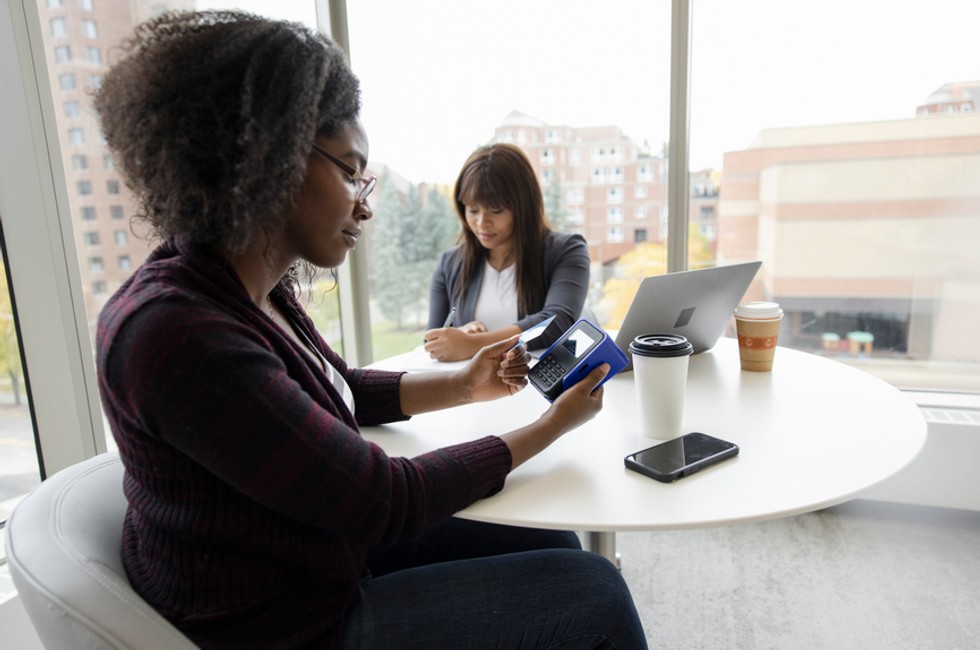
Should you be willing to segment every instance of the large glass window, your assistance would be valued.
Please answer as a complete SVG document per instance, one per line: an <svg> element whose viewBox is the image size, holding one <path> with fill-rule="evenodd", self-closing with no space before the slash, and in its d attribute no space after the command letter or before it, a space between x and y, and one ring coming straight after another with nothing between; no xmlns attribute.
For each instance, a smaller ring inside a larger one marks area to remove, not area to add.
<svg viewBox="0 0 980 650"><path fill-rule="evenodd" d="M761 258L764 266L748 297L776 299L787 312L782 343L858 365L902 386L980 390L980 344L969 330L980 318L980 264L974 242L980 240L980 102L976 70L980 52L971 29L979 17L972 3L938 0L926 12L899 3L832 1L802 16L799 6L774 0L698 0L693 13L689 235L691 268ZM605 327L618 327L639 277L666 272L670 3L614 0L599 5L558 0L505 0L480 6L452 0L359 0L348 5L352 66L363 82L364 120L371 143L370 171L381 179L365 241L374 355L378 359L416 347L427 318L428 282L439 253L451 244L460 226L450 199L456 171L474 147L492 141L514 142L524 148L544 180L549 214L560 228L585 235L593 264L589 305ZM83 21L61 1L37 0L54 104L56 124L47 132L60 134L70 210L78 229L78 263L88 325L93 326L101 307L150 250L138 232L118 236L135 209L125 189L87 162L90 156L112 170L90 102L111 52L137 22L170 8L193 8L193 0L128 3L72 2L88 13ZM196 8L237 8L315 25L314 1L204 0ZM329 275L313 292L309 310L331 345L341 347L338 294ZM114 244L104 257L90 255L83 231ZM411 33L411 48L392 48ZM5 447L0 475L13 457Z"/></svg>
<svg viewBox="0 0 980 650"><path fill-rule="evenodd" d="M372 166L382 183L372 200L376 217L367 225L374 358L382 358L417 347L428 319L428 285L440 253L453 244L461 226L450 199L458 170L475 147L497 140L522 146L544 183L547 213L560 229L582 233L589 243L593 265L591 307L602 318L608 317L602 286L615 273L614 262L633 247L633 223L639 206L656 215L666 203L662 176L655 179L646 195L637 196L633 186L646 170L663 168L668 129L670 3L612 0L601 4L555 0L503 0L479 5L448 0L422 0L403 3L363 0L348 3L352 66L363 84L363 119L370 139ZM402 42L409 33L412 47L392 49L392 44ZM615 212L607 211L609 201L617 204Z"/></svg>
<svg viewBox="0 0 980 650"><path fill-rule="evenodd" d="M777 0L700 0L694 4L691 127L692 223L699 221L701 230L690 235L708 248L718 265L760 258L763 264L748 297L779 301L786 313L779 343L852 363L902 387L980 390L980 341L974 333L980 317L980 92L980 50L973 29L980 17L980 4L945 0L928 5L831 1L811 11Z"/></svg>

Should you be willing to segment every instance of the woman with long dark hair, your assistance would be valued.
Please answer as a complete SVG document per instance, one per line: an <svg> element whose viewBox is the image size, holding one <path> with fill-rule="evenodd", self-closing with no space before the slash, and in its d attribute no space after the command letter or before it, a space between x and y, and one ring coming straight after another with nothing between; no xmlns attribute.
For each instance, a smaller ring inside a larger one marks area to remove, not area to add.
<svg viewBox="0 0 980 650"><path fill-rule="evenodd" d="M475 150L462 167L455 185L455 204L462 227L458 245L443 254L430 285L430 313L424 348L437 361L457 361L471 358L481 347L518 333L554 315L556 319L531 346L538 349L551 344L580 317L588 290L590 263L585 240L580 235L555 232L545 214L543 195L531 164L522 150L512 144L492 144ZM455 326L442 327L451 311Z"/></svg>

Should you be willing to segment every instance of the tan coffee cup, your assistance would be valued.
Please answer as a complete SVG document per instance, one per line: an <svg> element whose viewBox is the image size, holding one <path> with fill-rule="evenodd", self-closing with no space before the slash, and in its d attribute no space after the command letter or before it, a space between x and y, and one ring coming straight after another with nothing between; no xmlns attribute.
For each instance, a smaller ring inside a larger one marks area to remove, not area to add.
<svg viewBox="0 0 980 650"><path fill-rule="evenodd" d="M747 302L737 306L735 310L735 320L738 339L741 368L748 371L771 371L783 314L778 304L773 302Z"/></svg>

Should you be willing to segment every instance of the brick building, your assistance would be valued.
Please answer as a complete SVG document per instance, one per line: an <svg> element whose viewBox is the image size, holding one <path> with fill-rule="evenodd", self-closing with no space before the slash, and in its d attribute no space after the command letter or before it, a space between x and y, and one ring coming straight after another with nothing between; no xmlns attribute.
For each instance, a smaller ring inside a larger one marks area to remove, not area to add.
<svg viewBox="0 0 980 650"><path fill-rule="evenodd" d="M138 22L171 8L193 8L194 0L137 0L133 2L103 2L95 5L93 0L39 0L38 5L64 169L87 316L92 332L99 311L109 297L144 259L148 253L147 241L131 231L130 217L133 213L133 202L105 147L93 104L93 93L99 86L116 48L127 37Z"/></svg>

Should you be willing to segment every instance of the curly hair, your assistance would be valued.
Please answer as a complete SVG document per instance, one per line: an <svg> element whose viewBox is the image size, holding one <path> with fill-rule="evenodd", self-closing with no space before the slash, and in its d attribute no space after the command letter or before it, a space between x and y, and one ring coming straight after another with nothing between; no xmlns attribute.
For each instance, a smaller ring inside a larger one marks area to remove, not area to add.
<svg viewBox="0 0 980 650"><path fill-rule="evenodd" d="M334 135L349 121L357 119L360 109L359 82L347 65L342 50L329 39L297 23L274 21L244 12L169 12L138 26L133 37L123 44L123 56L107 73L94 101L105 137L126 182L140 203L136 217L149 223L154 236L165 238L179 234L229 253L240 253L261 230L271 237L281 230L288 209L303 181L313 138Z"/></svg>
<svg viewBox="0 0 980 650"><path fill-rule="evenodd" d="M467 159L457 177L454 192L455 207L462 227L458 240L459 246L457 259L461 265L460 281L457 285L455 300L459 300L485 258L486 253L478 238L469 228L466 219L466 205L479 204L491 209L506 208L514 212L515 281L521 315L535 311L533 305L542 299L548 290L540 263L543 254L545 236L553 228L545 213L543 195L534 170L524 151L515 145L504 143L496 143L477 148Z"/></svg>

